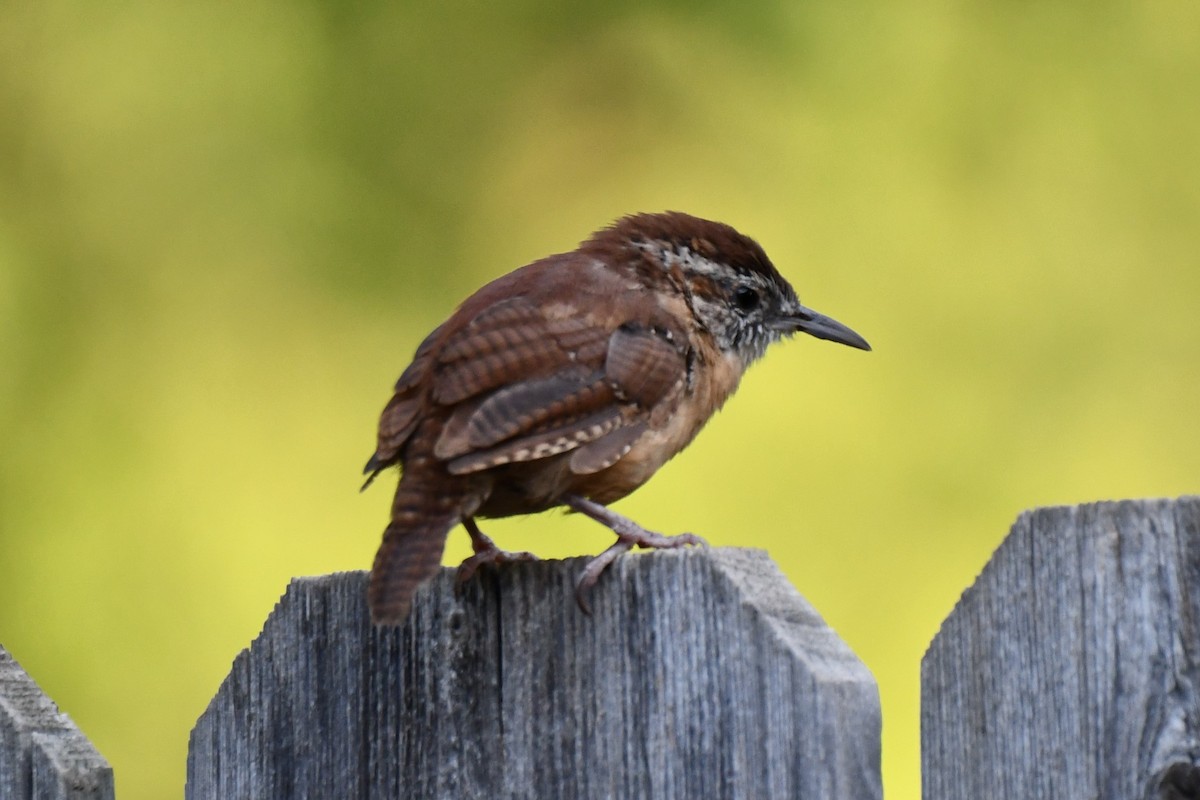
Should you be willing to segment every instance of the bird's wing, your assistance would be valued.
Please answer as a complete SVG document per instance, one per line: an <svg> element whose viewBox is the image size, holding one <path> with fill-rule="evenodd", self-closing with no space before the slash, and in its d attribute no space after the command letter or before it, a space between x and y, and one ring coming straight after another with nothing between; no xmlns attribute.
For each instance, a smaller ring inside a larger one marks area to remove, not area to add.
<svg viewBox="0 0 1200 800"><path fill-rule="evenodd" d="M451 405L513 382L514 378L540 378L577 365L584 368L601 363L607 344L607 336L584 318L577 316L550 317L543 308L523 298L511 298L492 305L456 332L438 349L432 395L437 404Z"/></svg>
<svg viewBox="0 0 1200 800"><path fill-rule="evenodd" d="M438 352L433 396L439 403L456 404L435 447L435 456L446 462L451 473L464 474L508 463L540 459L577 449L570 466L577 473L595 472L612 464L629 450L645 430L650 411L683 385L687 361L678 336L665 328L624 325L612 333L582 317L548 318L539 308L521 300L499 303L442 346Z"/></svg>
<svg viewBox="0 0 1200 800"><path fill-rule="evenodd" d="M425 338L415 353L412 361L396 382L393 395L381 414L377 434L377 448L365 466L364 472L368 477L362 488L368 487L380 472L398 461L400 450L415 430L422 401L419 390L419 384L430 363L430 354L445 325L438 327Z"/></svg>
<svg viewBox="0 0 1200 800"><path fill-rule="evenodd" d="M627 453L647 430L651 412L683 391L687 380L688 364L686 350L677 336L669 328L622 326L609 339L605 363L605 378L624 408L623 425L614 431L582 445L571 456L570 467L575 474L590 474L611 466Z"/></svg>

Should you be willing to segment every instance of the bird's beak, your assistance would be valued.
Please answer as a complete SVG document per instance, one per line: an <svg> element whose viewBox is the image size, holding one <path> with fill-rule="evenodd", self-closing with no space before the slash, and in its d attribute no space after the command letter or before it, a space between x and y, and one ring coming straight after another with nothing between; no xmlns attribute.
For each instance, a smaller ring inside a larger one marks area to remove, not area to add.
<svg viewBox="0 0 1200 800"><path fill-rule="evenodd" d="M848 327L829 317L797 304L788 315L779 318L778 327L782 332L790 333L799 331L819 338L839 343L870 352L871 347L864 338Z"/></svg>

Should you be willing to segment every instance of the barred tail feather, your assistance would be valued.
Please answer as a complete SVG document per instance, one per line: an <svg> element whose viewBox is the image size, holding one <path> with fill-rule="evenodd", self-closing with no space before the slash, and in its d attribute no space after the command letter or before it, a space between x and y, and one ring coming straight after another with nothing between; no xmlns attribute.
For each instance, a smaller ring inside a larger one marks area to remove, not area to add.
<svg viewBox="0 0 1200 800"><path fill-rule="evenodd" d="M401 483L393 509L393 520L386 530L371 572L368 590L368 602L373 622L378 625L401 625L409 614L416 591L437 573L440 566L447 536L451 528L461 520L457 508L449 508L444 499L413 491Z"/></svg>

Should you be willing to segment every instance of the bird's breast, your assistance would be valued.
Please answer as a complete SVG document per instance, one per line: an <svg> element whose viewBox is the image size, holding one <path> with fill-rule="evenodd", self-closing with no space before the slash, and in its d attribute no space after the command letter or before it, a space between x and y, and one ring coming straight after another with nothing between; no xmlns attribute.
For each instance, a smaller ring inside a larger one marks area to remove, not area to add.
<svg viewBox="0 0 1200 800"><path fill-rule="evenodd" d="M646 482L669 460L689 445L702 428L736 389L744 369L737 357L724 355L715 349L701 347L696 354L697 361L689 385L673 401L654 411L649 429L617 463L595 475L583 476L575 490L605 505L627 495Z"/></svg>

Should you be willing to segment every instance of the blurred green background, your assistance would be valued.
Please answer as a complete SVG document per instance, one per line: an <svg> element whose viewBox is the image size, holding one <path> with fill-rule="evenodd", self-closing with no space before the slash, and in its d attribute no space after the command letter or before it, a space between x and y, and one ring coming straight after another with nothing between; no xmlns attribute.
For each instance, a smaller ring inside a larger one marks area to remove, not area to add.
<svg viewBox="0 0 1200 800"><path fill-rule="evenodd" d="M385 521L392 479L359 496L360 468L372 450L375 419L416 344L460 300L490 278L542 255L571 248L594 228L628 211L678 209L726 221L757 237L808 304L854 326L877 348L870 355L805 338L776 347L694 445L618 509L659 531L698 531L715 543L763 546L873 670L883 692L885 788L897 800L919 797L918 663L932 634L1024 507L1200 491L1200 46L1200 5L1182 0L1138 2L686 3L257 3L205 6L132 0L118 4L6 3L0 17L0 639L113 763L122 799L179 796L189 730L292 576L368 567ZM487 525L501 545L554 557L598 552L612 540L598 525L554 514ZM452 534L448 563L469 552L462 532Z"/></svg>

